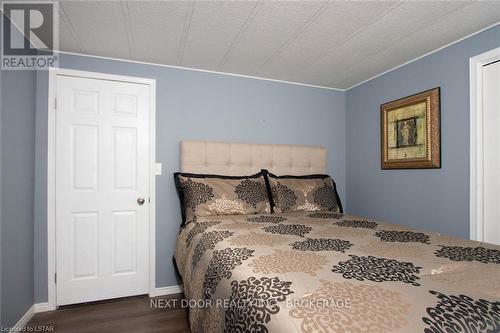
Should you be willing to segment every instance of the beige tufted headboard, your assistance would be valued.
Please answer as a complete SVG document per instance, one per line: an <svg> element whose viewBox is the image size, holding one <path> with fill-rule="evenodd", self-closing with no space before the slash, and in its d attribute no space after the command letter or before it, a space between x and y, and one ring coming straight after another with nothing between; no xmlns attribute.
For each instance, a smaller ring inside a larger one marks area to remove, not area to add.
<svg viewBox="0 0 500 333"><path fill-rule="evenodd" d="M326 167L326 149L322 147L291 145L257 144L199 141L181 141L181 172L227 175L248 175L256 173L262 169L266 169L278 175L299 175L325 173Z"/></svg>

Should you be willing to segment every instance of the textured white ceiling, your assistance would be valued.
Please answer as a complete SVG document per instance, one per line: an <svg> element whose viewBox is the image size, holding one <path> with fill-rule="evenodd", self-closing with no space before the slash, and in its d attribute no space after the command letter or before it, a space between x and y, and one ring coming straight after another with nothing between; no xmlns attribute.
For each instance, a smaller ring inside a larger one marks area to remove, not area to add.
<svg viewBox="0 0 500 333"><path fill-rule="evenodd" d="M64 51L141 61L252 76L344 89L500 21L500 1L385 1L381 2L337 1L60 1L60 49Z"/></svg>

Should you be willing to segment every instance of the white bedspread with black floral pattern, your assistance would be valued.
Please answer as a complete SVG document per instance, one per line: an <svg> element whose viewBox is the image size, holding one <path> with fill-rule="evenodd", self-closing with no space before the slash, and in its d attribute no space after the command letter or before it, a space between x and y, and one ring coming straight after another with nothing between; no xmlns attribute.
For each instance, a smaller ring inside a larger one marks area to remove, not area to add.
<svg viewBox="0 0 500 333"><path fill-rule="evenodd" d="M446 236L431 232L421 232L397 225L372 221L335 213L317 212L270 215L214 216L188 224L179 233L175 257L183 279L186 299L197 301L198 307L190 307L190 320L192 332L362 332L366 333L399 332L500 332L500 247Z"/></svg>

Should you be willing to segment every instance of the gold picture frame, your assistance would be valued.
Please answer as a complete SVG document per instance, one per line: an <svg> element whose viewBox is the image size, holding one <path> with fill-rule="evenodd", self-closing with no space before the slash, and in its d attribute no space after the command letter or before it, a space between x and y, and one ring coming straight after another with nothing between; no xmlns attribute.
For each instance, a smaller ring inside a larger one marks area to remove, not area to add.
<svg viewBox="0 0 500 333"><path fill-rule="evenodd" d="M440 87L432 89L380 105L381 119L381 169L420 169L441 168L440 137Z"/></svg>

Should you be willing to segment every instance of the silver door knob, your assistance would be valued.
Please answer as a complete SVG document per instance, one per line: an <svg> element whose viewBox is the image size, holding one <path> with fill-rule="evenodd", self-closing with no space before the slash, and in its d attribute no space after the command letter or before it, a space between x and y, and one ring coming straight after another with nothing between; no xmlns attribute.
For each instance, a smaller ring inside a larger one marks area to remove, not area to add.
<svg viewBox="0 0 500 333"><path fill-rule="evenodd" d="M143 205L145 203L145 199L143 198L139 198L138 197L137 202L139 205Z"/></svg>

